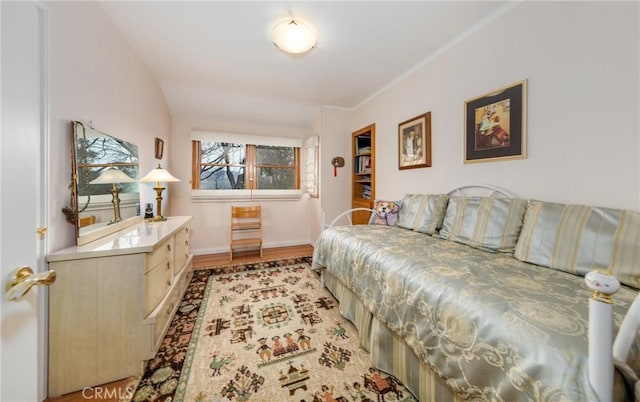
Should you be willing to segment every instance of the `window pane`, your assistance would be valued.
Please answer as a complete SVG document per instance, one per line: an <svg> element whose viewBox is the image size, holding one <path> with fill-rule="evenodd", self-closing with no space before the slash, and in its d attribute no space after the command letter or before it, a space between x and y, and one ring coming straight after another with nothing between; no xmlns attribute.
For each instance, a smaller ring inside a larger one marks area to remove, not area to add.
<svg viewBox="0 0 640 402"><path fill-rule="evenodd" d="M201 189L244 189L245 167L202 166L201 171Z"/></svg>
<svg viewBox="0 0 640 402"><path fill-rule="evenodd" d="M294 169L282 168L258 168L258 178L257 189L294 189Z"/></svg>
<svg viewBox="0 0 640 402"><path fill-rule="evenodd" d="M229 164L234 165L243 165L245 162L246 148L244 144L239 144L216 142L201 141L201 163Z"/></svg>
<svg viewBox="0 0 640 402"><path fill-rule="evenodd" d="M267 165L290 166L294 166L294 147L261 146L257 146L257 165Z"/></svg>
<svg viewBox="0 0 640 402"><path fill-rule="evenodd" d="M111 137L93 138L81 139L77 141L77 145L76 154L81 160L85 160L86 155L86 164L108 164L116 161L126 163L138 163L138 159L136 146L124 141L118 140Z"/></svg>

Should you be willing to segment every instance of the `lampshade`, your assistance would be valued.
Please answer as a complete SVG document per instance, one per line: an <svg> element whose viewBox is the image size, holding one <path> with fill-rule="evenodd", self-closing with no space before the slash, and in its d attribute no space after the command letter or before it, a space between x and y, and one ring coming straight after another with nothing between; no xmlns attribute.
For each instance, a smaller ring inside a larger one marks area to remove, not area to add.
<svg viewBox="0 0 640 402"><path fill-rule="evenodd" d="M107 224L110 224L122 221L120 210L120 202L119 195L120 189L116 185L116 183L124 183L135 182L135 180L117 168L109 168L102 173L95 179L90 182L90 184L111 184L112 186L111 192L113 197L112 201L114 210L114 218Z"/></svg>
<svg viewBox="0 0 640 402"><path fill-rule="evenodd" d="M109 168L103 172L95 179L90 182L90 184L103 184L124 183L135 182L135 180L120 170L116 168Z"/></svg>
<svg viewBox="0 0 640 402"><path fill-rule="evenodd" d="M298 54L306 52L313 48L316 43L316 34L309 26L299 20L289 19L281 22L276 25L272 33L272 38L276 46L283 51L294 54Z"/></svg>
<svg viewBox="0 0 640 402"><path fill-rule="evenodd" d="M179 182L180 180L171 175L166 169L162 168L159 163L158 166L150 171L148 174L140 179L140 182Z"/></svg>

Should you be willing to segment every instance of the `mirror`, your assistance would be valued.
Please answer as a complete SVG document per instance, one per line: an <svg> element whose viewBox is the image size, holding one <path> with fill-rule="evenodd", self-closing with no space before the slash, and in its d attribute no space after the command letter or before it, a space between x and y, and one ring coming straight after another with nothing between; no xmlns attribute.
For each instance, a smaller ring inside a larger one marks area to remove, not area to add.
<svg viewBox="0 0 640 402"><path fill-rule="evenodd" d="M78 121L73 121L71 205L70 211L64 211L69 221L76 225L76 244L82 245L140 221L140 206L138 146L94 129Z"/></svg>

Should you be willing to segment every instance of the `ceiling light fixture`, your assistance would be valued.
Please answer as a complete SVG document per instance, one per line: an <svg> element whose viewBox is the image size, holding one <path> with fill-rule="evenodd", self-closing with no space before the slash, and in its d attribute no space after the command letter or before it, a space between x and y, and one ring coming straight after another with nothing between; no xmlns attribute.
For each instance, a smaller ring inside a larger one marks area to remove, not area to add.
<svg viewBox="0 0 640 402"><path fill-rule="evenodd" d="M304 53L312 49L316 44L316 33L307 25L299 20L289 19L281 22L276 25L272 33L272 38L276 47L285 52L293 54L299 54Z"/></svg>

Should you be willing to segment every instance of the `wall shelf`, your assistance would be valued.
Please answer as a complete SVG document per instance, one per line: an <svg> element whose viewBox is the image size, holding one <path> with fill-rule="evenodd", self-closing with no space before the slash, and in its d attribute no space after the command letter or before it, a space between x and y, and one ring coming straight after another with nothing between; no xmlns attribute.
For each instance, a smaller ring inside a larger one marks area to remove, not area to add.
<svg viewBox="0 0 640 402"><path fill-rule="evenodd" d="M352 160L353 164L352 177L352 208L372 208L375 198L375 124L371 124L352 133ZM355 211L352 216L352 220L353 224L368 224L370 217L369 213L365 211Z"/></svg>

